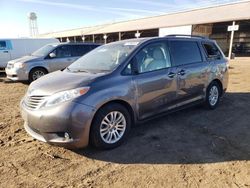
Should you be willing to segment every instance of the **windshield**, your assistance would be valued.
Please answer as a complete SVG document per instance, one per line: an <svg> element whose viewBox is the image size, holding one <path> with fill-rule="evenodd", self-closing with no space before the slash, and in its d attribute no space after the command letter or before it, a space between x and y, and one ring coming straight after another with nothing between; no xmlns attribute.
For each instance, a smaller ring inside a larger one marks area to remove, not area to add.
<svg viewBox="0 0 250 188"><path fill-rule="evenodd" d="M52 51L57 45L54 45L51 44L44 46L31 54L34 56L44 56L48 55L48 53Z"/></svg>
<svg viewBox="0 0 250 188"><path fill-rule="evenodd" d="M82 71L105 72L109 71L108 72L112 71L127 58L127 57L137 45L140 42L115 42L117 43L112 43L98 47L89 53L85 55L76 61L68 67L68 70L78 72Z"/></svg>

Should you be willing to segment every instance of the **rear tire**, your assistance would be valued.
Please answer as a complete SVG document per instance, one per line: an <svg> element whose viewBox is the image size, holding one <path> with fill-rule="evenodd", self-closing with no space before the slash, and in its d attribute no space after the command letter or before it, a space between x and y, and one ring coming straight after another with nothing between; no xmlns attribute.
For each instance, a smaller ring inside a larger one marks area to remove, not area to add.
<svg viewBox="0 0 250 188"><path fill-rule="evenodd" d="M211 82L207 89L206 96L206 101L205 103L208 109L212 109L210 110L216 109L220 101L221 93L221 89L220 85L216 82L212 82L212 84Z"/></svg>
<svg viewBox="0 0 250 188"><path fill-rule="evenodd" d="M126 139L130 130L131 124L131 118L129 113L127 109L122 105L115 103L111 104L109 104L101 108L97 113L94 118L91 126L90 137L90 143L95 147L101 149L111 149L117 147L123 143Z"/></svg>
<svg viewBox="0 0 250 188"><path fill-rule="evenodd" d="M39 78L43 76L48 73L46 69L42 68L35 68L31 70L29 74L29 81L30 83Z"/></svg>

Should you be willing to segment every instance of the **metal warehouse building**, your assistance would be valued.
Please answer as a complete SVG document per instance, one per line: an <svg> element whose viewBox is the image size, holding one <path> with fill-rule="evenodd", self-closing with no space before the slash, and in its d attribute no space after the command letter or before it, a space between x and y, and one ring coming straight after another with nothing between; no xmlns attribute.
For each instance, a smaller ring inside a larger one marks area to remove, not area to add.
<svg viewBox="0 0 250 188"><path fill-rule="evenodd" d="M189 34L206 36L216 40L226 54L229 49L230 38L231 34L228 30L228 26L235 24L239 26L238 30L234 32L233 45L233 52L238 56L250 56L250 1L244 1L242 2L223 5L180 12L133 20L125 21L90 27L86 27L56 32L52 33L42 34L41 37L57 37L61 42L70 41L79 41L103 43L138 37L143 37L164 36L170 34Z"/></svg>

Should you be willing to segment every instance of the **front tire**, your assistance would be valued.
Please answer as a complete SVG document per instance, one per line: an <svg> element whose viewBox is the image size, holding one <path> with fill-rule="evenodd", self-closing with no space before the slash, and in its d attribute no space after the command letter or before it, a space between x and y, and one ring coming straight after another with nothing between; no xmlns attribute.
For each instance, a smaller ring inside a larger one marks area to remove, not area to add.
<svg viewBox="0 0 250 188"><path fill-rule="evenodd" d="M131 125L131 119L130 115L128 111L124 106L119 104L113 103L114 104L109 104L101 108L96 114L91 127L90 136L90 140L91 144L97 148L104 149L111 149L119 146L123 142L125 141L128 135Z"/></svg>
<svg viewBox="0 0 250 188"><path fill-rule="evenodd" d="M208 86L206 96L206 105L208 108L213 110L213 109L217 108L218 105L220 101L221 93L221 88L217 82L213 82Z"/></svg>
<svg viewBox="0 0 250 188"><path fill-rule="evenodd" d="M43 76L48 73L45 69L41 68L35 68L31 70L29 74L29 81L30 83Z"/></svg>

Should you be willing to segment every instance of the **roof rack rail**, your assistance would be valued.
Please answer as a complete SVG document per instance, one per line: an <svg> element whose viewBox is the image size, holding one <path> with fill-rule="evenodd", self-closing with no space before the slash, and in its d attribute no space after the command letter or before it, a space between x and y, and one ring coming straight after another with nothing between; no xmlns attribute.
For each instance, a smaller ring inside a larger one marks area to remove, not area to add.
<svg viewBox="0 0 250 188"><path fill-rule="evenodd" d="M186 37L195 38L208 39L208 37L197 35L193 35L179 34L170 34L172 35L167 35L164 37Z"/></svg>

